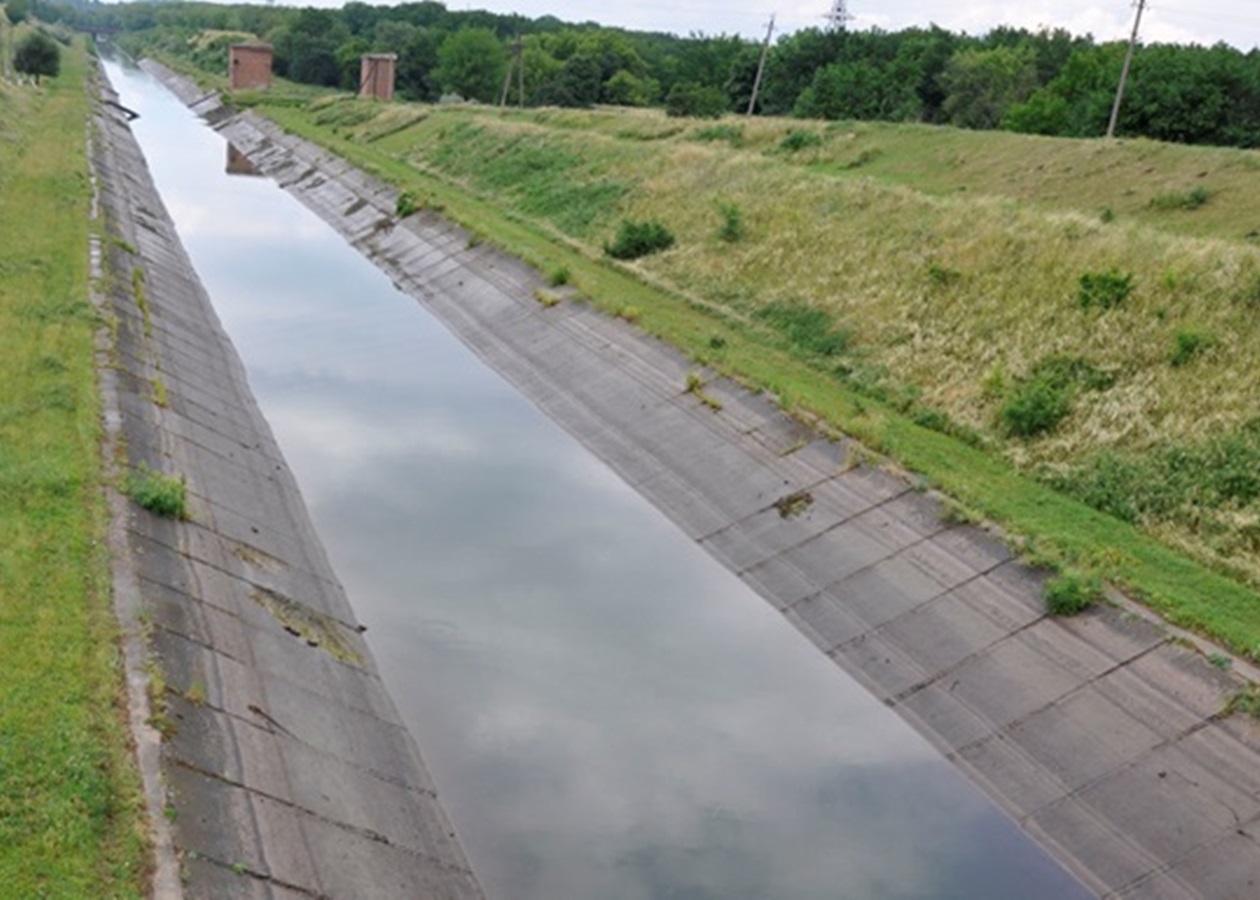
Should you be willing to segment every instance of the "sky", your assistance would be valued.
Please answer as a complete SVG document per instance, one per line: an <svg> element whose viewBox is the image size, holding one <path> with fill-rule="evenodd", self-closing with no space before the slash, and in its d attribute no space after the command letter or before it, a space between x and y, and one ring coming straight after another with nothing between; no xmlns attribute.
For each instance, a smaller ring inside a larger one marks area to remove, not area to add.
<svg viewBox="0 0 1260 900"><path fill-rule="evenodd" d="M503 13L517 12L532 17L551 14L566 21L591 21L638 30L712 34L735 33L750 37L763 37L771 14L776 14L776 34L822 24L832 0L650 0L617 4L578 0L445 0L450 10L483 9ZM947 3L913 0L848 0L849 12L854 18L850 28L863 29L874 27L891 30L934 23L950 30L978 34L1004 24L1036 29L1043 26L1060 27L1103 40L1127 38L1133 25L1135 5L1127 0L1033 0L1017 3L988 0L964 0ZM1222 41L1248 51L1260 46L1260 5L1253 0L1153 0L1143 14L1142 37L1145 42L1195 43L1209 45Z"/></svg>

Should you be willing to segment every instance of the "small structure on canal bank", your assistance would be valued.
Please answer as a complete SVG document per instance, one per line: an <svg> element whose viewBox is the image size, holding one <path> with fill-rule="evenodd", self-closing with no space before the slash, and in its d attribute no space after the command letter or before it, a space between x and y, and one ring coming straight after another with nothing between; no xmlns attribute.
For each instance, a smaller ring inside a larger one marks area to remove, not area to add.
<svg viewBox="0 0 1260 900"><path fill-rule="evenodd" d="M360 97L389 101L394 98L396 65L397 55L392 53L375 53L362 55L359 93Z"/></svg>
<svg viewBox="0 0 1260 900"><path fill-rule="evenodd" d="M229 46L229 88L233 90L268 89L272 83L273 45L261 42L247 42Z"/></svg>

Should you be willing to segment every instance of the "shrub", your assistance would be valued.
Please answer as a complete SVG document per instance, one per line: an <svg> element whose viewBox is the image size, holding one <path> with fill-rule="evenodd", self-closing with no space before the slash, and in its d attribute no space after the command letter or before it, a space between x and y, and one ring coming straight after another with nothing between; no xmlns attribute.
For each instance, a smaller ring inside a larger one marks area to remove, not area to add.
<svg viewBox="0 0 1260 900"><path fill-rule="evenodd" d="M1133 290L1133 277L1132 273L1123 275L1115 270L1104 273L1087 273L1082 275L1079 280L1078 300L1082 308L1089 309L1095 307L1106 310L1117 307L1127 300Z"/></svg>
<svg viewBox="0 0 1260 900"><path fill-rule="evenodd" d="M744 235L744 225L741 211L737 205L732 203L720 203L718 207L722 220L717 233L721 240L728 243L735 243L741 240Z"/></svg>
<svg viewBox="0 0 1260 900"><path fill-rule="evenodd" d="M623 220L613 241L604 245L604 252L615 259L624 260L632 260L668 249L676 242L674 236L665 225L655 220L640 222Z"/></svg>
<svg viewBox="0 0 1260 900"><path fill-rule="evenodd" d="M182 476L177 478L158 473L143 463L127 478L126 492L137 504L159 516L181 520L187 519L186 483Z"/></svg>
<svg viewBox="0 0 1260 900"><path fill-rule="evenodd" d="M999 415L1006 432L1015 437L1029 438L1054 430L1069 413L1071 408L1071 387L1057 384L1048 378L1032 378L1019 383L1010 393L1000 408Z"/></svg>
<svg viewBox="0 0 1260 900"><path fill-rule="evenodd" d="M561 265L551 270L548 275L548 283L553 287L560 287L568 284L571 279L571 274L569 270L566 266Z"/></svg>
<svg viewBox="0 0 1260 900"><path fill-rule="evenodd" d="M787 133L780 143L780 149L792 153L808 148L820 146L823 140L821 135L812 131L793 129Z"/></svg>
<svg viewBox="0 0 1260 900"><path fill-rule="evenodd" d="M1169 357L1170 364L1174 367L1180 367L1184 366L1217 344L1216 338L1210 334L1191 330L1179 330L1175 336L1174 347Z"/></svg>
<svg viewBox="0 0 1260 900"><path fill-rule="evenodd" d="M35 76L37 84L41 76L56 77L60 70L60 51L55 41L42 31L33 31L18 41L13 51L13 66L19 72Z"/></svg>
<svg viewBox="0 0 1260 900"><path fill-rule="evenodd" d="M1102 592L1098 583L1072 574L1064 574L1048 582L1046 587L1045 598L1047 613L1056 616L1072 616L1083 612L1101 598Z"/></svg>
<svg viewBox="0 0 1260 900"><path fill-rule="evenodd" d="M1182 192L1168 192L1158 195L1151 200L1150 204L1152 208L1165 211L1174 210L1193 210L1201 207L1208 203L1211 198L1211 193L1206 187L1198 186L1188 191Z"/></svg>
<svg viewBox="0 0 1260 900"><path fill-rule="evenodd" d="M690 82L679 82L672 87L666 100L666 111L668 116L685 116L701 118L719 118L729 110L729 100L723 91L715 87L702 85Z"/></svg>

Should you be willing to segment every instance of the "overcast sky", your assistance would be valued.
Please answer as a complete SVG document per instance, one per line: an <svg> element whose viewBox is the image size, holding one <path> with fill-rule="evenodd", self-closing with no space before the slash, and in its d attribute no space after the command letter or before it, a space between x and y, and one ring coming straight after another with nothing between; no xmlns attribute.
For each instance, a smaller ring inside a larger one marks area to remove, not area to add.
<svg viewBox="0 0 1260 900"><path fill-rule="evenodd" d="M776 14L779 31L822 25L832 0L645 0L614 4L584 0L446 0L449 10L486 9L496 12L516 12L533 17L551 14L567 21L591 21L641 30L656 30L685 34L696 31L708 34L733 33L762 36L771 13ZM955 0L951 2L927 2L923 0L848 0L854 28L878 27L891 30L934 23L951 30L978 34L1002 24L1037 28L1041 26L1062 27L1079 34L1091 33L1098 39L1128 38L1136 7L1127 0L1033 0L1017 3L988 0ZM1260 5L1253 0L1154 0L1143 15L1143 40L1211 45L1222 40L1248 51L1260 45Z"/></svg>

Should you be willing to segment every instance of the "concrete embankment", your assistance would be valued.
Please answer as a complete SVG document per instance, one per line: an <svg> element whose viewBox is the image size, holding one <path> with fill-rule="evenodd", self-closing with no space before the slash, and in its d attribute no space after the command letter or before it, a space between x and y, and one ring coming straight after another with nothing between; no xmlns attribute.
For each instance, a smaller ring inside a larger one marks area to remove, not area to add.
<svg viewBox="0 0 1260 900"><path fill-rule="evenodd" d="M162 518L114 497L115 591L128 642L135 728L158 845L157 896L208 897L476 898L482 895L415 745L384 688L346 597L325 556L297 487L250 392L244 370L179 242L136 142L117 108L99 105L91 150L107 237L94 255L103 272L101 301L113 325L101 375L115 467L144 467L187 480L188 520ZM102 101L116 100L102 73ZM145 669L151 677L148 698L142 694Z"/></svg>
<svg viewBox="0 0 1260 900"><path fill-rule="evenodd" d="M1041 575L1014 559L1001 542L979 528L946 521L940 503L905 479L876 467L850 464L850 446L820 439L766 399L718 379L696 392L685 389L694 364L629 325L572 302L546 308L533 297L541 275L429 212L396 221L396 191L252 113L237 114L168 71L150 68L255 164L338 230L483 358L775 607L825 654L911 723L1084 882L1101 896L1247 898L1260 891L1260 726L1248 717L1222 714L1228 699L1245 684L1237 673L1213 665L1187 638L1122 600L1065 621L1044 615Z"/></svg>

